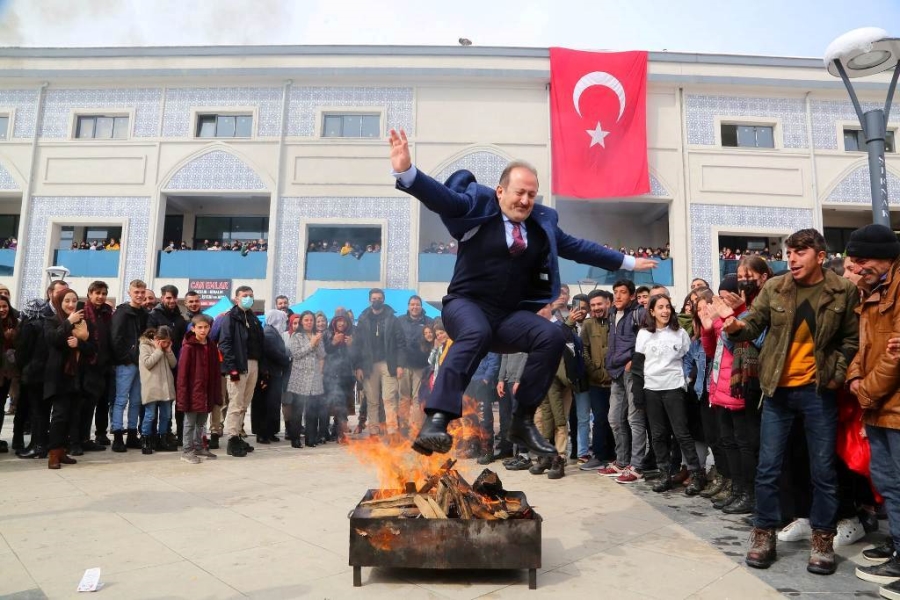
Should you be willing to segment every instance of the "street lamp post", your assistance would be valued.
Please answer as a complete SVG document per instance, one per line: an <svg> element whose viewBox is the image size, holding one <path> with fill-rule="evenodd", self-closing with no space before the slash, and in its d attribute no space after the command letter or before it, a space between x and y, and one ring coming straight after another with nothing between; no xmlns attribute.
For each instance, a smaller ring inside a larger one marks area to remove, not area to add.
<svg viewBox="0 0 900 600"><path fill-rule="evenodd" d="M892 99L900 74L900 39L888 37L887 32L879 28L861 28L849 32L835 39L826 50L824 60L829 73L842 79L851 99L865 137L869 163L873 222L891 227L888 199L885 157L885 140ZM884 107L864 112L853 88L850 79L879 73L893 68L893 73Z"/></svg>

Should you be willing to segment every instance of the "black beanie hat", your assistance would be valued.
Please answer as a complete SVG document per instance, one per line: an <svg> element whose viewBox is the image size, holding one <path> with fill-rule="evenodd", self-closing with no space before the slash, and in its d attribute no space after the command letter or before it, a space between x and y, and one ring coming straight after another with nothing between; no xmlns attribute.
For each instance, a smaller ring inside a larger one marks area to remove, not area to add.
<svg viewBox="0 0 900 600"><path fill-rule="evenodd" d="M894 232L886 226L878 224L870 224L853 231L850 235L845 254L850 257L878 259L896 259L900 254L900 242Z"/></svg>
<svg viewBox="0 0 900 600"><path fill-rule="evenodd" d="M729 273L723 277L720 283L719 288L719 293L725 291L733 293L738 293L739 291L737 275L733 273Z"/></svg>

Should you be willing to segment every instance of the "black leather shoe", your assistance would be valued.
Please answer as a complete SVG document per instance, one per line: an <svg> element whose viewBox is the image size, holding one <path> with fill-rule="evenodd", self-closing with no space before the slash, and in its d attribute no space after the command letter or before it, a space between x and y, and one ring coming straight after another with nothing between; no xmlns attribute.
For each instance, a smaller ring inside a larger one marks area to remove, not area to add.
<svg viewBox="0 0 900 600"><path fill-rule="evenodd" d="M452 418L446 413L437 411L428 415L412 446L414 451L427 456L435 452L443 454L449 452L453 443L453 438L447 432L447 426Z"/></svg>
<svg viewBox="0 0 900 600"><path fill-rule="evenodd" d="M105 446L99 444L92 440L88 440L82 443L82 449L86 452L90 452L103 451L107 450Z"/></svg>
<svg viewBox="0 0 900 600"><path fill-rule="evenodd" d="M16 453L17 457L25 459L42 458L41 454L46 455L46 450L39 446L31 446ZM44 458L47 456L42 457Z"/></svg>
<svg viewBox="0 0 900 600"><path fill-rule="evenodd" d="M533 416L518 416L514 415L511 421L508 435L508 439L511 443L526 447L532 452L538 456L553 457L557 456L557 450L539 431L534 423Z"/></svg>

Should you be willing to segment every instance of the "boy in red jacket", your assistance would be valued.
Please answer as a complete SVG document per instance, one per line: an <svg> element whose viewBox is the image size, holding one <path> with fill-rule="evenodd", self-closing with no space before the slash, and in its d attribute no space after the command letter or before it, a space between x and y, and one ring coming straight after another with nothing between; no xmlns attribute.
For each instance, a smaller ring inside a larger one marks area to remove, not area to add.
<svg viewBox="0 0 900 600"><path fill-rule="evenodd" d="M209 336L213 319L200 313L191 320L192 328L185 336L180 356L176 390L176 405L178 410L184 413L183 444L182 460L192 464L201 463L200 457L215 459L216 455L203 446L202 434L208 415L214 405L222 405L220 361L217 345Z"/></svg>

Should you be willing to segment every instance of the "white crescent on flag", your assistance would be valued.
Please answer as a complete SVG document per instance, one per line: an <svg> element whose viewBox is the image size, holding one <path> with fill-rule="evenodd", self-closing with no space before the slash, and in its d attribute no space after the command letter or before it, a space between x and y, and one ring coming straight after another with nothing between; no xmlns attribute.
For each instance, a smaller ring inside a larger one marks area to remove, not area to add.
<svg viewBox="0 0 900 600"><path fill-rule="evenodd" d="M626 98L624 88L618 79L606 72L595 71L587 74L580 78L574 87L573 94L573 103L579 117L581 117L580 104L580 97L587 89L593 86L602 86L608 88L617 95L619 103L619 110L617 121L620 120L626 106Z"/></svg>

